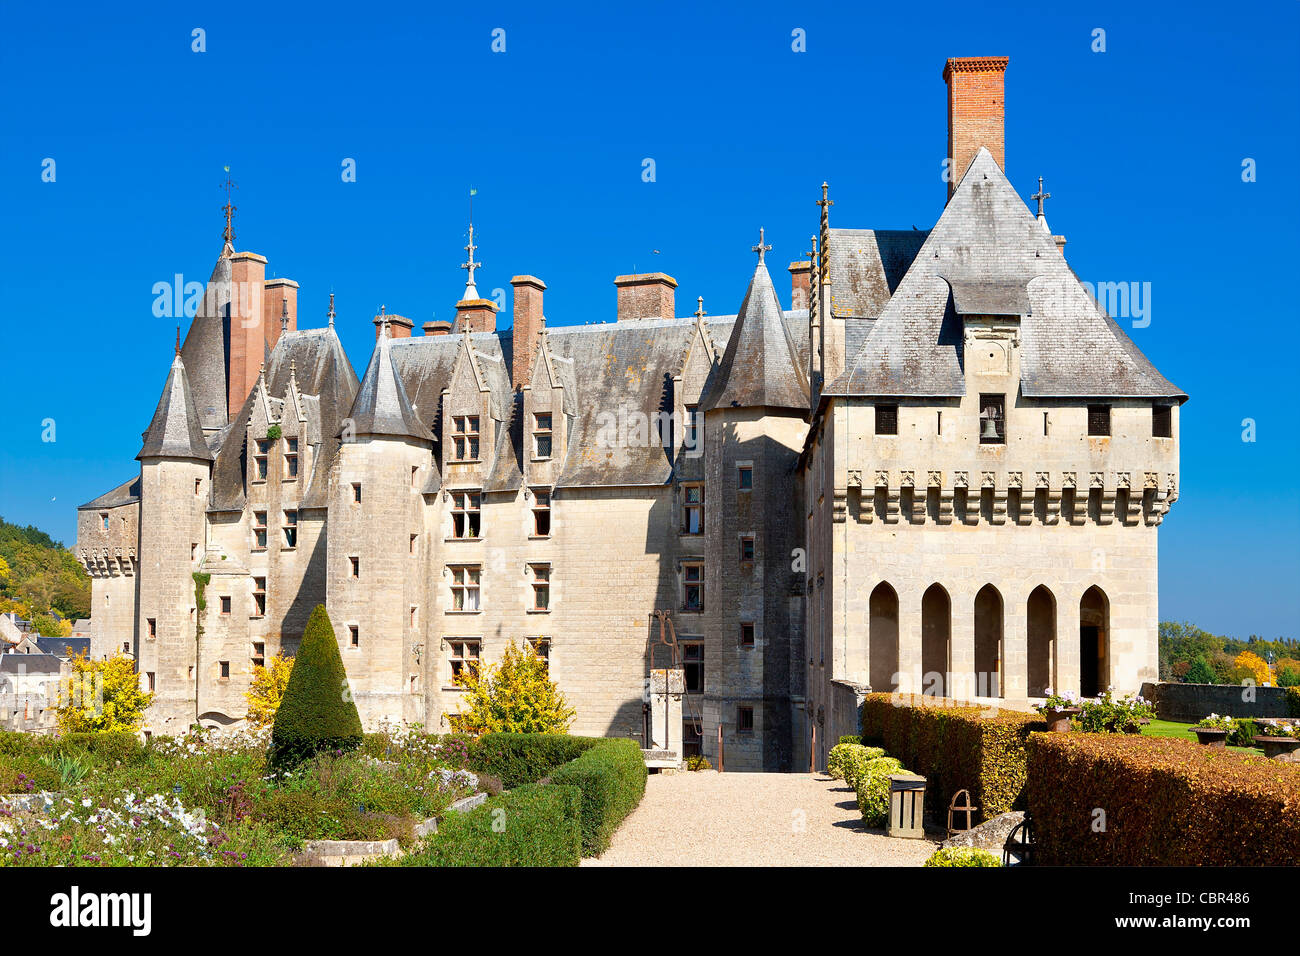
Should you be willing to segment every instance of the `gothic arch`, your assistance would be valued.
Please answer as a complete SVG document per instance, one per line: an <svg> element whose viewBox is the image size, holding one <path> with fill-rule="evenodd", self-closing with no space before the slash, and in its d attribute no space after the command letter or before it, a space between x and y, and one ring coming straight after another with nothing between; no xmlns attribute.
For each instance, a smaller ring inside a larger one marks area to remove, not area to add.
<svg viewBox="0 0 1300 956"><path fill-rule="evenodd" d="M986 584L977 594L974 601L974 633L975 695L983 697L1003 697L1002 676L1004 613L1003 599L998 589L991 584Z"/></svg>
<svg viewBox="0 0 1300 956"><path fill-rule="evenodd" d="M1108 597L1100 587L1093 585L1085 591L1080 601L1080 695L1086 697L1095 697L1110 685L1110 610Z"/></svg>
<svg viewBox="0 0 1300 956"><path fill-rule="evenodd" d="M951 602L949 594L941 584L934 583L924 592L921 603L922 651L922 673L921 688L924 693L945 697L952 696L951 676Z"/></svg>
<svg viewBox="0 0 1300 956"><path fill-rule="evenodd" d="M880 692L893 692L898 690L898 670L899 604L896 591L886 582L882 582L872 591L869 601L869 678L872 691Z"/></svg>
<svg viewBox="0 0 1300 956"><path fill-rule="evenodd" d="M1057 690L1057 643L1056 639L1057 619L1056 598L1045 585L1039 585L1030 593L1026 605L1026 620L1028 695L1032 697L1044 697L1048 688Z"/></svg>

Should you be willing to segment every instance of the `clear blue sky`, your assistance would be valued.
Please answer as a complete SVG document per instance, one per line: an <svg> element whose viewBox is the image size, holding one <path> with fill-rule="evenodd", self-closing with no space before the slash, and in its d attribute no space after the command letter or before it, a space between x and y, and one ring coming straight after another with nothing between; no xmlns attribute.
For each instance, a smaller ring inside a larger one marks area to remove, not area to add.
<svg viewBox="0 0 1300 956"><path fill-rule="evenodd" d="M1161 614L1223 633L1300 636L1295 387L1297 200L1300 3L1266 0L1246 8L1207 3L1054 5L922 4L738 4L729 9L665 3L604 5L464 4L454 13L421 2L392 13L378 4L4 5L0 27L0 74L5 92L0 160L0 274L4 290L4 410L0 449L0 514L73 543L76 506L128 477L172 355L173 320L153 317L154 282L206 279L220 248L223 165L237 181L236 246L267 255L271 272L300 282L300 326L323 322L329 289L336 291L341 335L358 372L365 368L379 304L417 320L450 319L461 288L467 187L476 186L481 290L504 287L517 272L542 276L552 325L612 319L615 274L659 269L677 277L679 311L735 312L744 291L760 224L782 265L806 250L821 181L831 182L837 226L928 229L942 209L946 122L942 66L946 56L1007 55L1007 169L1025 198L1046 178L1050 225L1068 237L1067 257L1084 280L1151 282L1151 324L1130 334L1165 374L1193 396L1182 415L1182 496L1161 531ZM206 30L206 53L191 52L193 28ZM1242 442L1242 419L1257 421L1257 442ZM341 181L343 159L356 159L357 182ZM1242 161L1256 160L1258 181L1242 182ZM493 29L505 29L506 52L491 52ZM55 159L56 182L41 182L44 158ZM806 53L791 51L794 29L806 31ZM656 182L641 181L645 157L656 161ZM1094 28L1105 29L1106 52L1092 52ZM55 420L56 441L42 442L43 419Z"/></svg>

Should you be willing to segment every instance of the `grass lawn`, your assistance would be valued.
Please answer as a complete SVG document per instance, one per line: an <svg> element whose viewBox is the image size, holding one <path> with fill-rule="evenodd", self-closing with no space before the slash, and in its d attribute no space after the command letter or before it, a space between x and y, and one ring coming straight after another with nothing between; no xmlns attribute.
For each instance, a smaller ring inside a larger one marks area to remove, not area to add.
<svg viewBox="0 0 1300 956"><path fill-rule="evenodd" d="M1153 719L1143 727L1142 733L1147 736L1186 739L1196 743L1196 735L1191 731L1192 724L1157 719ZM1228 749L1259 754L1263 753L1262 749L1251 747L1229 747Z"/></svg>

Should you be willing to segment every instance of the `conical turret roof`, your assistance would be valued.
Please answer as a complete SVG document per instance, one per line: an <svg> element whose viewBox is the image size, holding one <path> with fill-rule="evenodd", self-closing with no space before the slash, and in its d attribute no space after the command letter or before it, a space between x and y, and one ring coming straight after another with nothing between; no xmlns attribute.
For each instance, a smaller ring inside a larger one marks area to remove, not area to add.
<svg viewBox="0 0 1300 956"><path fill-rule="evenodd" d="M157 458L181 458L211 461L213 456L206 443L182 356L178 353L175 358L151 423L143 435L143 446L136 459Z"/></svg>
<svg viewBox="0 0 1300 956"><path fill-rule="evenodd" d="M412 409L401 380L396 373L392 361L392 341L385 324L378 339L369 364L363 377L350 414L355 435L391 435L433 440L432 434Z"/></svg>

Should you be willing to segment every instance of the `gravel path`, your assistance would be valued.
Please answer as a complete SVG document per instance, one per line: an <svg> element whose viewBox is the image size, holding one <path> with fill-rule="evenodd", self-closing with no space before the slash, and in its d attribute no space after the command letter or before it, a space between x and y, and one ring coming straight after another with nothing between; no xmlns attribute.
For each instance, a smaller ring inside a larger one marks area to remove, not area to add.
<svg viewBox="0 0 1300 956"><path fill-rule="evenodd" d="M650 775L644 800L615 833L609 850L600 858L582 860L584 866L918 866L936 849L932 841L884 837L882 830L867 830L862 824L853 791L823 774L729 773L706 772Z"/></svg>

